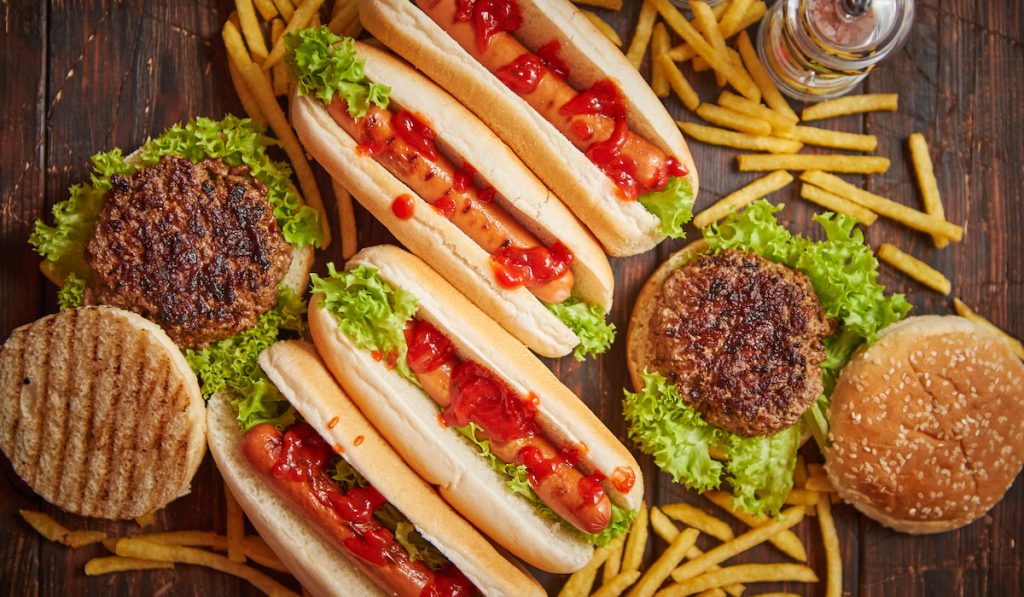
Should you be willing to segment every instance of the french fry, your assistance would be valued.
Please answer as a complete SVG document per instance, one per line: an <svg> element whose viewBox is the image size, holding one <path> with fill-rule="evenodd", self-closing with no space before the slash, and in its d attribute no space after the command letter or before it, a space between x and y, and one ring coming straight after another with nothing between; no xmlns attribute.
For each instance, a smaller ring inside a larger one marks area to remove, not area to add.
<svg viewBox="0 0 1024 597"><path fill-rule="evenodd" d="M254 98L246 85L233 61L228 60L228 66L230 78L244 110L248 117L265 128L268 125L266 119Z"/></svg>
<svg viewBox="0 0 1024 597"><path fill-rule="evenodd" d="M865 94L863 95L854 95L826 101L809 106L802 111L802 120L809 121L874 111L895 111L898 107L898 94Z"/></svg>
<svg viewBox="0 0 1024 597"><path fill-rule="evenodd" d="M718 506L749 527L755 528L771 521L770 517L763 515L752 515L736 507L732 496L724 492L717 491L715 492L707 492L703 495ZM803 562L807 562L807 554L804 546L797 535L787 529L769 538L770 542L785 554L794 559Z"/></svg>
<svg viewBox="0 0 1024 597"><path fill-rule="evenodd" d="M173 562L169 562L114 556L108 556L95 558L88 560L85 565L84 569L86 576L94 576L112 573L141 570L162 569L170 569L174 568Z"/></svg>
<svg viewBox="0 0 1024 597"><path fill-rule="evenodd" d="M726 567L716 571L710 571L695 577L671 586L657 594L663 597L672 597L688 595L709 589L737 582L751 583L758 582L817 582L818 578L812 569L804 565L794 564L775 563L771 564L743 564Z"/></svg>
<svg viewBox="0 0 1024 597"><path fill-rule="evenodd" d="M268 54L267 46L256 15L252 0L235 0L235 4L242 32L251 54L255 60L263 60L267 58Z"/></svg>
<svg viewBox="0 0 1024 597"><path fill-rule="evenodd" d="M332 180L332 187L334 192L338 213L342 247L342 257L347 260L352 257L358 250L358 239L351 194L337 181Z"/></svg>
<svg viewBox="0 0 1024 597"><path fill-rule="evenodd" d="M743 584L737 583L724 587L725 592L734 597L740 597L745 591L745 587ZM686 557L689 560L693 560L702 556L704 552L695 546L687 552ZM718 570L722 568L716 564L710 567L709 570Z"/></svg>
<svg viewBox="0 0 1024 597"><path fill-rule="evenodd" d="M744 17L753 4L753 0L733 0L725 11L719 17L719 22L718 27L724 39L730 36L730 32L741 31L740 24Z"/></svg>
<svg viewBox="0 0 1024 597"><path fill-rule="evenodd" d="M287 155L301 187L306 203L320 214L324 242L320 248L325 249L329 246L331 234L322 199L313 174L302 147L275 97L269 81L258 65L251 60L241 44L241 38L233 23L229 20L224 26L222 34L230 59L234 61L240 75L248 87ZM302 7L323 1L321 0L306 0Z"/></svg>
<svg viewBox="0 0 1024 597"><path fill-rule="evenodd" d="M845 198L805 182L801 188L801 197L831 211L844 214L854 218L862 225L869 226L877 220L877 215L868 209Z"/></svg>
<svg viewBox="0 0 1024 597"><path fill-rule="evenodd" d="M880 259L922 284L944 295L949 295L951 291L951 281L941 273L922 261L902 251L890 243L883 243L878 249L877 254Z"/></svg>
<svg viewBox="0 0 1024 597"><path fill-rule="evenodd" d="M663 513L680 522L712 536L721 541L727 541L733 539L735 535L728 523L705 512L699 508L685 503L676 503L662 506Z"/></svg>
<svg viewBox="0 0 1024 597"><path fill-rule="evenodd" d="M21 517L39 534L50 541L60 543L72 548L76 548L99 542L107 538L106 533L100 531L84 530L73 531L65 527L45 513L27 510L18 510Z"/></svg>
<svg viewBox="0 0 1024 597"><path fill-rule="evenodd" d="M830 498L825 494L820 494L818 499L817 510L819 524L825 551L827 576L825 590L826 597L842 597L842 579L843 569L838 536L831 510Z"/></svg>
<svg viewBox="0 0 1024 597"><path fill-rule="evenodd" d="M286 28L282 37L273 47L266 59L262 61L261 67L265 72L283 59L285 54L284 37L291 32L306 27L318 12L324 0L303 0L292 16L288 21Z"/></svg>
<svg viewBox="0 0 1024 597"><path fill-rule="evenodd" d="M593 23L598 30L616 46L621 48L623 42L617 32L602 18L594 12L586 10L581 10L585 17Z"/></svg>
<svg viewBox="0 0 1024 597"><path fill-rule="evenodd" d="M723 35L727 40L740 31L745 29L761 20L767 10L767 6L763 0L755 0L744 16L737 29L732 31L722 30ZM683 62L693 59L697 54L688 43L683 43L670 49L669 54L672 59L677 62Z"/></svg>
<svg viewBox="0 0 1024 597"><path fill-rule="evenodd" d="M628 538L625 541L621 570L639 569L646 548L648 533L649 512L646 503L642 503L640 508L629 532Z"/></svg>
<svg viewBox="0 0 1024 597"><path fill-rule="evenodd" d="M286 22L290 21L293 17L295 10L294 4L289 0L273 0L274 3L279 13L284 19Z"/></svg>
<svg viewBox="0 0 1024 597"><path fill-rule="evenodd" d="M724 37L719 29L715 15L708 4L700 0L693 0L689 5L694 17L694 24L714 50L721 58L727 61L731 61ZM721 87L725 84L725 78L721 72L716 72L716 84Z"/></svg>
<svg viewBox="0 0 1024 597"><path fill-rule="evenodd" d="M354 37L360 33L362 29L359 19L358 2L350 1L334 5L337 7L328 24L328 29L337 35Z"/></svg>
<svg viewBox="0 0 1024 597"><path fill-rule="evenodd" d="M796 126L788 132L779 135L787 138L796 140L810 145L857 151L874 151L877 147L877 137L873 135L850 133L805 126Z"/></svg>
<svg viewBox="0 0 1024 597"><path fill-rule="evenodd" d="M758 56L746 31L741 30L737 39L737 47L742 60L748 72L761 91L764 102L772 109L782 115L796 122L798 118L771 78ZM719 26L725 27L725 18Z"/></svg>
<svg viewBox="0 0 1024 597"><path fill-rule="evenodd" d="M772 126L773 130L783 133L792 129L798 121L751 100L736 95L728 91L723 91L718 100L719 105L768 121Z"/></svg>
<svg viewBox="0 0 1024 597"><path fill-rule="evenodd" d="M610 583L615 577L619 576L621 570L623 543L619 541L609 555L604 565L602 573L602 585Z"/></svg>
<svg viewBox="0 0 1024 597"><path fill-rule="evenodd" d="M887 158L874 156L822 155L762 154L754 155L740 155L737 159L740 171L792 170L826 170L832 172L867 174L882 173L888 170L891 161Z"/></svg>
<svg viewBox="0 0 1024 597"><path fill-rule="evenodd" d="M637 581L641 574L639 570L630 570L621 573L609 580L605 580L600 588L590 596L592 597L617 597L627 588Z"/></svg>
<svg viewBox="0 0 1024 597"><path fill-rule="evenodd" d="M792 154L800 151L803 146L800 142L769 136L760 136L687 122L677 121L677 125L688 135L700 141L711 144L753 151L766 151L775 154Z"/></svg>
<svg viewBox="0 0 1024 597"><path fill-rule="evenodd" d="M803 488L808 476L808 473L805 460L803 455L798 454L794 474L794 487Z"/></svg>
<svg viewBox="0 0 1024 597"><path fill-rule="evenodd" d="M288 94L289 78L287 67L284 62L280 62L271 69L272 86L274 91L274 95L280 97ZM276 44L280 39L284 31L284 24L281 19L275 18L271 23L271 35L272 43Z"/></svg>
<svg viewBox="0 0 1024 597"><path fill-rule="evenodd" d="M801 597L801 595L797 593L787 592L766 592L764 593L760 593L755 597Z"/></svg>
<svg viewBox="0 0 1024 597"><path fill-rule="evenodd" d="M697 114L706 121L724 127L758 136L767 136L771 134L772 130L771 124L764 120L731 109L708 103L703 103L697 109Z"/></svg>
<svg viewBox="0 0 1024 597"><path fill-rule="evenodd" d="M709 589L696 594L696 597L725 597L726 592L720 588L715 588Z"/></svg>
<svg viewBox="0 0 1024 597"><path fill-rule="evenodd" d="M757 527L729 541L719 545L696 558L685 563L672 572L673 579L680 582L706 572L714 565L719 564L726 560L763 542L780 531L790 528L800 522L804 515L804 507L796 506L785 510L778 517L768 524Z"/></svg>
<svg viewBox="0 0 1024 597"><path fill-rule="evenodd" d="M621 543L622 536L609 544L595 550L591 561L582 568L572 574L563 586L562 590L558 593L559 597L567 597L575 595L584 595L588 593L594 581L598 569L604 563L611 553L614 548L614 543Z"/></svg>
<svg viewBox="0 0 1024 597"><path fill-rule="evenodd" d="M939 193L937 181L934 173L934 169L927 143L923 135L919 133L912 133L909 138L908 143L916 178L923 200L925 212L939 218L945 219L944 209ZM934 247L941 248L948 246L949 240L939 235L932 235Z"/></svg>
<svg viewBox="0 0 1024 597"><path fill-rule="evenodd" d="M659 22L654 26L651 42L651 49L652 57L657 57L667 52L669 48L669 34L663 23ZM671 91L666 74L658 61L652 60L652 77L651 86L656 95L663 98L668 96Z"/></svg>
<svg viewBox="0 0 1024 597"><path fill-rule="evenodd" d="M272 0L252 0L255 7L262 17L264 21L269 21L278 16L278 10L273 3Z"/></svg>
<svg viewBox="0 0 1024 597"><path fill-rule="evenodd" d="M820 476L826 474L822 463L808 463L807 466L809 476Z"/></svg>
<svg viewBox="0 0 1024 597"><path fill-rule="evenodd" d="M667 543L671 543L680 531L675 525L664 513L659 507L652 507L650 511L650 524L656 535Z"/></svg>
<svg viewBox="0 0 1024 597"><path fill-rule="evenodd" d="M119 540L116 547L119 556L205 566L237 577L247 581L268 595L293 596L297 595L267 575L249 566L233 562L221 555L189 547L157 544L138 539L127 538Z"/></svg>
<svg viewBox="0 0 1024 597"><path fill-rule="evenodd" d="M694 546L699 535L699 531L693 528L689 528L679 534L669 545L663 553L648 569L641 577L635 586L627 593L628 597L651 597L660 585L666 580L673 570L684 558L687 551Z"/></svg>
<svg viewBox="0 0 1024 597"><path fill-rule="evenodd" d="M822 493L833 493L837 491L825 474L820 474L818 475L811 475L808 479L806 485L806 490Z"/></svg>
<svg viewBox="0 0 1024 597"><path fill-rule="evenodd" d="M136 523L139 527L143 528L154 525L156 521L156 511L153 511L138 517L134 519Z"/></svg>
<svg viewBox="0 0 1024 597"><path fill-rule="evenodd" d="M815 506L817 502L817 493L809 490L794 488L789 493L786 498L785 503L788 505Z"/></svg>
<svg viewBox="0 0 1024 597"><path fill-rule="evenodd" d="M955 242L962 240L963 231L962 227L925 213L916 210L861 189L830 173L813 169L801 175L801 180L811 183L857 203L880 215L897 221L910 228L932 234L939 234Z"/></svg>
<svg viewBox="0 0 1024 597"><path fill-rule="evenodd" d="M623 4L623 0L572 0L576 4L581 4L609 10L614 10L616 11L621 9Z"/></svg>
<svg viewBox="0 0 1024 597"><path fill-rule="evenodd" d="M700 212L693 220L694 224L698 229L702 229L726 216L731 211L740 209L758 199L787 186L793 179L792 175L785 171L781 170L766 175L727 195L714 204Z"/></svg>
<svg viewBox="0 0 1024 597"><path fill-rule="evenodd" d="M634 67L639 69L645 55L652 35L654 22L657 15L657 12L649 0L644 0L641 7L637 23L629 46L626 52L626 57Z"/></svg>
<svg viewBox="0 0 1024 597"><path fill-rule="evenodd" d="M697 109L700 104L700 100L696 92L685 78L680 70L666 53L655 58L655 60L666 77L670 86L686 107L692 111Z"/></svg>
<svg viewBox="0 0 1024 597"><path fill-rule="evenodd" d="M226 515L226 525L227 547L228 558L233 562L244 563L246 558L242 542L245 535L245 519L241 508L231 492L229 487L225 483Z"/></svg>
<svg viewBox="0 0 1024 597"><path fill-rule="evenodd" d="M644 0L653 3L668 26L678 33L701 56L718 72L722 73L726 80L745 97L755 102L760 100L760 91L752 81L732 65L731 61L715 52L711 45L706 42L697 31L668 0Z"/></svg>
<svg viewBox="0 0 1024 597"><path fill-rule="evenodd" d="M148 542L167 545L199 546L222 550L227 549L227 537L211 531L187 530L183 531L174 531L137 535L131 538L143 539Z"/></svg>
<svg viewBox="0 0 1024 597"><path fill-rule="evenodd" d="M954 308L958 315L979 324L988 329L1006 342L1020 359L1024 360L1024 343L1023 343L1007 333L987 319L978 314L964 303L958 298L953 299Z"/></svg>

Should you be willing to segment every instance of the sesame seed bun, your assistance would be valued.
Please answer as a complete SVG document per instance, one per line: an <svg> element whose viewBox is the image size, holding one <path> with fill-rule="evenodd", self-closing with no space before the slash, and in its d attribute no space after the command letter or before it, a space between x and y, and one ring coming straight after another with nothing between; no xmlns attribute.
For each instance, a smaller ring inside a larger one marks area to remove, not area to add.
<svg viewBox="0 0 1024 597"><path fill-rule="evenodd" d="M842 372L833 393L830 418L832 445L826 452L826 471L842 498L868 516L893 529L909 533L937 533L964 526L982 516L1000 500L1024 464L1024 366L1000 339L980 326L957 316L920 316L887 327L873 345L860 349Z"/></svg>

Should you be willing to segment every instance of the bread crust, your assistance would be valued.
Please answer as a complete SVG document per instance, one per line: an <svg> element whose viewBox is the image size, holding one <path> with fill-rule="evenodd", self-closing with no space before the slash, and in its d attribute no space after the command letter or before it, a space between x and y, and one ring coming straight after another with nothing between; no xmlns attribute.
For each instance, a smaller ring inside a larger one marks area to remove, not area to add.
<svg viewBox="0 0 1024 597"><path fill-rule="evenodd" d="M320 306L321 296L312 296L309 315L311 333L328 366L365 413L412 466L479 528L517 555L539 568L562 573L576 570L589 560L591 549L565 529L538 517L532 507L506 490L504 482L478 454L476 448L455 431L437 424L438 407L419 387L401 377L366 351L358 348L338 328L335 318ZM625 508L636 509L643 498L643 478L635 459L584 404L540 362L416 257L390 245L361 250L349 263L348 268L364 265L375 267L382 278L415 294L421 303L418 315L435 326L451 339L459 353L497 372L515 390L523 395L532 391L539 396L538 419L548 436L558 443L584 444L586 448L580 467L587 471L598 469L608 476L618 467L626 467L636 475L635 485L624 495L608 484L605 489L612 500ZM495 517L495 503L502 503L501 511L514 513Z"/></svg>
<svg viewBox="0 0 1024 597"><path fill-rule="evenodd" d="M909 533L935 533L959 528L982 516L1001 499L1024 464L1024 365L998 337L979 325L958 316L921 316L908 318L883 330L874 344L860 348L841 373L833 393L830 416L832 444L826 452L826 471L842 498L868 516L893 529Z"/></svg>
<svg viewBox="0 0 1024 597"><path fill-rule="evenodd" d="M158 509L189 491L189 485L205 453L206 433L205 411L198 381L179 350L159 326L135 313L112 307L81 307L50 315L15 330L0 351L0 445L16 472L43 498L71 513L110 519L129 519Z"/></svg>
<svg viewBox="0 0 1024 597"><path fill-rule="evenodd" d="M474 59L414 4L401 0L361 0L360 20L371 33L449 90L504 139L598 237L605 249L614 256L626 256L645 252L665 238L657 232L658 219L637 202L618 200L617 190L608 177L551 124ZM611 78L622 87L628 103L628 121L631 129L677 159L688 169L694 194L698 192L699 182L693 160L684 139L664 107L634 67L571 3L551 0L518 0L524 23L515 34L532 48L555 39L563 43L560 56L570 67L570 84L583 89L602 79Z"/></svg>
<svg viewBox="0 0 1024 597"><path fill-rule="evenodd" d="M301 141L314 157L405 245L470 296L472 300L539 354L554 357L567 355L580 339L524 287L511 290L501 287L495 279L489 255L445 217L430 209L416 209L409 220L398 219L390 210L394 198L402 194L417 195L372 158L355 151L357 143L336 123L319 100L296 95L292 101L292 118ZM614 282L609 262L597 241L562 203L548 191L505 144L454 99L399 59L365 44L356 43L357 53L364 59L367 78L390 85L392 101L406 109L424 116L439 135L438 142L447 152L471 163L485 180L499 192L496 200L517 220L548 245L557 240L573 251L574 293L587 303L599 305L606 314L611 307Z"/></svg>

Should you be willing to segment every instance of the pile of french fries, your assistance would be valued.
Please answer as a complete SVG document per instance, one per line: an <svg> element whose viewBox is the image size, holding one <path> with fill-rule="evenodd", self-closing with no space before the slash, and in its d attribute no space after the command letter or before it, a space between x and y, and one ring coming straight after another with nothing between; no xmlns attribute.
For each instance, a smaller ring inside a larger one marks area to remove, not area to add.
<svg viewBox="0 0 1024 597"><path fill-rule="evenodd" d="M227 531L224 536L211 531L191 530L151 533L120 537L109 537L105 532L90 530L69 530L45 513L25 510L19 511L23 519L44 538L75 549L99 543L115 555L90 558L83 567L86 575L93 576L121 572L158 569L173 569L176 563L203 566L229 574L245 580L267 595L293 596L298 597L296 593L265 573L247 564L248 560L268 570L288 574L288 570L264 541L258 535L246 535L244 514L226 485L225 487L227 502ZM135 520L142 527L152 525L155 519L155 512ZM216 551L227 552L225 556Z"/></svg>
<svg viewBox="0 0 1024 597"><path fill-rule="evenodd" d="M704 497L742 524L745 530L737 535L730 523L690 504L678 503L641 509L628 534L597 550L589 564L569 577L558 596L565 597L588 595L606 597L624 594L630 597L678 597L688 595L740 597L746 590L746 585L763 582L819 582L819 577L808 565L807 551L800 539L791 529L807 517L817 517L823 538L827 573L825 594L829 597L842 595L842 564L837 533L830 509L837 495L820 464L805 465L799 456L794 477L795 486L785 501L789 506L777 518L751 515L735 507L732 496L725 492L707 492ZM761 564L728 564L729 560L750 549L768 541L793 562ZM651 531L668 546L645 571L640 571ZM704 535L719 543L704 551L695 544Z"/></svg>
<svg viewBox="0 0 1024 597"><path fill-rule="evenodd" d="M838 154L800 154L805 145L868 153L878 148L877 136L842 132L799 124L847 115L899 109L897 94L853 95L808 106L798 116L775 85L758 56L746 29L764 16L768 8L762 0L729 0L712 7L701 1L690 2L693 18L689 20L667 0L643 0L634 34L626 51L627 57L638 69L646 55L650 52L650 82L657 96L665 98L674 93L686 108L708 124L676 122L682 131L697 141L762 153L738 155L738 170L770 173L727 195L695 216L694 224L701 229L760 198L787 187L794 177L788 171L800 171L800 197L828 210L850 216L864 226L870 226L881 216L930 235L937 249L962 240L963 228L946 220L927 142L921 132L909 135L908 146L917 185L923 200L923 212L849 184L834 173L871 175L888 171L890 160L881 156ZM940 272L888 242L877 249L879 259L932 290L948 296L953 284ZM689 61L694 73L713 70L718 87L732 87L721 91L716 103L703 102L678 66ZM622 46L621 38L592 12L588 15L615 44ZM997 328L955 299L954 306L958 314ZM622 6L620 0L576 0L580 3L616 10ZM1024 357L1021 343L999 330L1019 356ZM684 42L672 47L670 31Z"/></svg>

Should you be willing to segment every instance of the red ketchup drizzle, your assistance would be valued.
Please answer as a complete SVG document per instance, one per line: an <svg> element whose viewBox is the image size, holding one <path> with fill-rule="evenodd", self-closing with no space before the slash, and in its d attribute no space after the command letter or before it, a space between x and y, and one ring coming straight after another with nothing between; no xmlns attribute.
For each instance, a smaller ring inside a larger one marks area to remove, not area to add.
<svg viewBox="0 0 1024 597"><path fill-rule="evenodd" d="M630 468L624 467L617 467L612 473L610 480L613 486L621 493L628 493L634 486L636 478L635 474Z"/></svg>
<svg viewBox="0 0 1024 597"><path fill-rule="evenodd" d="M536 52L537 56L550 72L564 80L568 78L569 74L569 68L561 58L557 55L561 48L561 43L557 40L553 40L538 48Z"/></svg>
<svg viewBox="0 0 1024 597"><path fill-rule="evenodd" d="M542 78L548 69L538 56L527 53L519 56L509 63L501 67L495 71L495 76L514 92L521 95L526 95L536 90Z"/></svg>
<svg viewBox="0 0 1024 597"><path fill-rule="evenodd" d="M445 363L455 358L456 352L452 342L441 332L428 322L423 320L414 320L407 324L404 333L407 345L407 364L414 373L427 373L436 369Z"/></svg>
<svg viewBox="0 0 1024 597"><path fill-rule="evenodd" d="M514 31L522 25L522 18L517 4L512 0L458 0L455 18L456 22L472 22L476 33L478 51L482 53L486 50L491 38L498 33L508 31Z"/></svg>
<svg viewBox="0 0 1024 597"><path fill-rule="evenodd" d="M578 481L578 489L584 503L588 505L595 506L601 502L605 496L605 491L601 484L605 477L600 472L596 472L591 475L583 477Z"/></svg>
<svg viewBox="0 0 1024 597"><path fill-rule="evenodd" d="M434 582L427 584L420 593L420 597L466 597L478 594L477 590L470 580L454 565L450 565L439 571Z"/></svg>
<svg viewBox="0 0 1024 597"><path fill-rule="evenodd" d="M666 159L666 165L668 176L681 177L686 176L688 172L687 168L673 156L668 156Z"/></svg>
<svg viewBox="0 0 1024 597"><path fill-rule="evenodd" d="M440 214L446 218L450 218L454 215L456 207L455 201L451 198L447 196L443 196L435 201L433 205L434 209Z"/></svg>
<svg viewBox="0 0 1024 597"><path fill-rule="evenodd" d="M493 201L496 194L496 191L494 187L489 186L479 190L477 194L478 199L483 203L490 203Z"/></svg>
<svg viewBox="0 0 1024 597"><path fill-rule="evenodd" d="M383 148L380 144L371 139L356 146L356 150L357 154L368 157L372 157Z"/></svg>
<svg viewBox="0 0 1024 597"><path fill-rule="evenodd" d="M534 446L528 445L520 449L517 455L518 459L526 469L532 485L537 485L553 473L561 466L568 464L561 457L545 458L540 449Z"/></svg>
<svg viewBox="0 0 1024 597"><path fill-rule="evenodd" d="M533 403L524 400L488 369L472 361L465 361L457 364L453 371L450 389L451 402L444 413L446 424L462 427L472 422L482 428L493 441L505 443L516 439L540 435L541 431L535 419L536 408Z"/></svg>
<svg viewBox="0 0 1024 597"><path fill-rule="evenodd" d="M542 285L561 276L572 264L574 257L573 253L561 243L556 241L550 249L543 246L524 248L508 245L498 249L492 255L496 277L500 285L506 288L517 288L521 286Z"/></svg>
<svg viewBox="0 0 1024 597"><path fill-rule="evenodd" d="M636 178L635 171L635 163L623 156L621 152L628 134L628 125L624 119L619 119L616 123L613 133L607 140L593 145L586 150L585 155L596 165L613 181L623 194L626 199L634 199L639 195L640 185Z"/></svg>
<svg viewBox="0 0 1024 597"><path fill-rule="evenodd" d="M580 93L574 98L562 106L559 111L564 115L569 116L592 114L603 115L615 119L624 119L626 115L626 105L624 96L616 83L608 78L596 83L589 89Z"/></svg>
<svg viewBox="0 0 1024 597"><path fill-rule="evenodd" d="M413 217L414 209L415 206L413 197L408 194L402 194L395 198L392 203L392 211L395 216L403 220L407 220Z"/></svg>
<svg viewBox="0 0 1024 597"><path fill-rule="evenodd" d="M592 138L594 131L592 126L587 122L583 120L574 120L569 124L574 135L581 140L586 141Z"/></svg>
<svg viewBox="0 0 1024 597"><path fill-rule="evenodd" d="M424 156L432 160L436 160L438 155L434 142L436 134L419 116L406 110L398 110L392 114L391 123L398 137L408 143Z"/></svg>
<svg viewBox="0 0 1024 597"><path fill-rule="evenodd" d="M453 177L453 189L459 192L463 192L473 185L473 178L477 170L468 162L464 162L461 168L457 171Z"/></svg>

